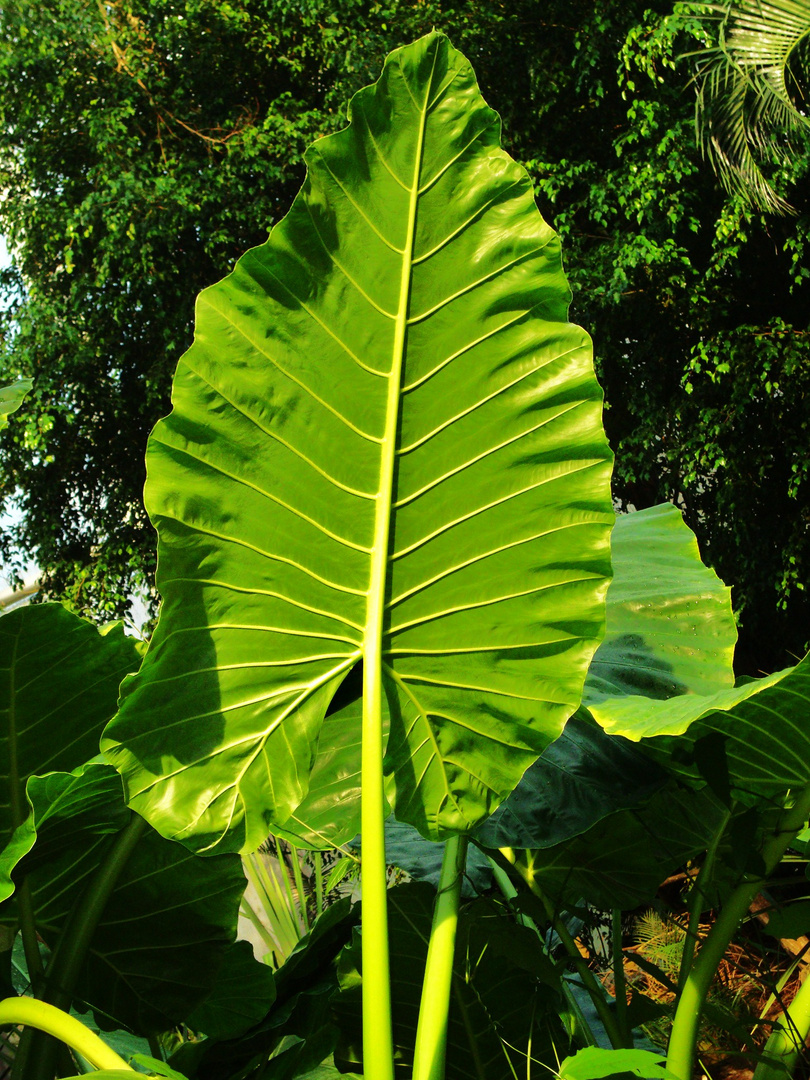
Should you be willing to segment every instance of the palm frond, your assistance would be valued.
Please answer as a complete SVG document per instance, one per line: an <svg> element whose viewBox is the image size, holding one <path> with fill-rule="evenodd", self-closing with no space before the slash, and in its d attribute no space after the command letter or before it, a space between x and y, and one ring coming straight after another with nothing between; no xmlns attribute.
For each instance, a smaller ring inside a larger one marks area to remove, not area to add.
<svg viewBox="0 0 810 1080"><path fill-rule="evenodd" d="M790 162L793 152L792 138L810 122L804 108L804 91L800 75L809 73L807 44L810 39L810 0L739 0L725 4L683 3L678 10L717 23L718 45L690 54L695 60L697 89L696 130L698 146L727 190L742 195L757 209L786 213L793 211L789 203L775 191L761 170L762 160L784 165Z"/></svg>

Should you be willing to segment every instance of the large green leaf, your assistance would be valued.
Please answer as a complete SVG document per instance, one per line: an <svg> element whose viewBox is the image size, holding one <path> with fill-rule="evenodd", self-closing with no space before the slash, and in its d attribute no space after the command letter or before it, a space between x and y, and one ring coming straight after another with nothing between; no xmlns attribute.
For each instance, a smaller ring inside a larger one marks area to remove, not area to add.
<svg viewBox="0 0 810 1080"><path fill-rule="evenodd" d="M182 1021L213 988L218 966L234 938L239 905L245 887L240 858L232 853L204 859L148 829L123 867L93 935L76 988L76 997L91 1004L100 1023L107 1027L125 1026L141 1033L167 1029ZM16 831L3 859L10 864L21 854L17 872L26 874L40 937L53 949L84 890L104 863L115 827L124 825L132 812L125 807L120 777L109 763L92 763L70 774L60 773L30 779L26 788L32 816ZM0 924L15 924L18 918L14 896L0 907ZM33 833L36 841L26 854L19 838Z"/></svg>
<svg viewBox="0 0 810 1080"><path fill-rule="evenodd" d="M689 859L704 851L717 831L723 827L725 806L706 788L696 792L670 787L659 791L643 808L621 811L604 819L582 834L549 848L515 851L513 857L515 869L530 884L536 882L558 909L584 900L606 911L614 907L630 909L652 900L660 883Z"/></svg>
<svg viewBox="0 0 810 1080"><path fill-rule="evenodd" d="M797 667L711 695L686 695L661 702L634 697L607 700L591 707L594 716L608 732L641 741L654 752L662 754L667 763L699 776L699 767L690 757L704 744L715 758L723 751L731 789L740 799L780 799L787 790L805 787L810 781L810 654Z"/></svg>
<svg viewBox="0 0 810 1080"><path fill-rule="evenodd" d="M398 821L392 816L385 822L385 838L386 862L406 872L413 881L426 881L437 889L440 881L445 848L445 844L427 840L412 826ZM462 888L462 897L469 898L480 894L492 888L492 869L488 860L477 848L470 846L467 853Z"/></svg>
<svg viewBox="0 0 810 1080"><path fill-rule="evenodd" d="M607 596L606 633L589 669L583 700L588 706L609 697L640 695L650 698L665 698L688 693L707 694L734 686L733 657L737 634L728 588L701 561L695 536L685 524L680 511L669 503L634 513L618 515L611 539L614 576Z"/></svg>
<svg viewBox="0 0 810 1080"><path fill-rule="evenodd" d="M490 848L510 847L530 849L552 847L586 831L603 819L619 811L642 806L665 782L668 775L634 744L620 737L608 735L582 710L569 720L563 733L528 770L513 793L475 833L475 842Z"/></svg>
<svg viewBox="0 0 810 1080"><path fill-rule="evenodd" d="M100 633L92 624L72 614L57 603L22 607L0 617L0 823L0 844L29 815L25 799L25 783L30 775L75 768L97 754L100 732L115 711L119 685L125 674L136 670L141 662L134 642L125 636L119 623Z"/></svg>
<svg viewBox="0 0 810 1080"><path fill-rule="evenodd" d="M446 1080L513 1080L514 1076L528 1076L526 1052L529 1048L535 1061L547 1066L555 1062L555 1049L563 1057L568 1043L557 1013L562 1003L556 990L560 980L537 935L530 929L515 925L487 901L476 901L460 913L453 972L447 1042ZM425 882L414 882L388 891L396 1076L411 1077L413 1050L436 890ZM360 995L362 965L359 934L340 959L343 991L335 1006L341 1038L335 1057L341 1068L356 1068L362 1063Z"/></svg>
<svg viewBox="0 0 810 1080"><path fill-rule="evenodd" d="M474 826L504 798L578 705L587 666L603 632L603 598L609 573L610 462L587 334L566 321L569 297L556 236L535 209L530 178L499 146L500 121L480 96L470 64L441 35L432 34L389 56L379 82L354 96L349 128L310 147L305 185L265 245L245 254L230 277L200 294L194 344L177 366L171 415L157 425L147 450L147 506L159 533L160 621L140 675L128 685L104 745L125 777L131 803L163 833L201 849L253 849L303 801L326 707L342 680L363 657L366 682L381 680L391 719L386 761L398 815L432 837Z"/></svg>
<svg viewBox="0 0 810 1080"><path fill-rule="evenodd" d="M214 988L201 1004L186 1018L186 1024L193 1030L214 1038L229 1038L238 1037L264 1018L275 999L275 982L270 968L254 958L252 947L248 941L235 941L229 946L222 964L219 968Z"/></svg>
<svg viewBox="0 0 810 1080"><path fill-rule="evenodd" d="M44 869L48 891L57 893L80 888L82 883L98 866L110 835L117 833L127 824L130 814L124 802L120 777L107 763L92 762L71 773L56 772L43 777L31 776L26 784L26 797L30 812L0 854L0 901L7 899L14 891L13 871L29 874Z"/></svg>

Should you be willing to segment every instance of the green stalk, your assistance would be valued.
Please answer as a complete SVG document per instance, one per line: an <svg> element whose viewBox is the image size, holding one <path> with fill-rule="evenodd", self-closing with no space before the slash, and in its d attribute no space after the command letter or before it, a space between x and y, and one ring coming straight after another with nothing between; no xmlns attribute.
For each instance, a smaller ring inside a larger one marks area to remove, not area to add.
<svg viewBox="0 0 810 1080"><path fill-rule="evenodd" d="M566 980L561 979L561 988L571 1013L573 1036L576 1042L584 1046L597 1045L597 1041L589 1027L575 998ZM506 872L491 856L487 857L493 872L493 877L503 896L510 902L517 894L517 890ZM518 924L529 928L535 932L540 939L546 952L545 941L542 934L533 919L518 911L515 915Z"/></svg>
<svg viewBox="0 0 810 1080"><path fill-rule="evenodd" d="M457 924L468 842L466 836L454 835L446 841L426 963L416 1036L413 1080L443 1080L445 1069L447 1030Z"/></svg>
<svg viewBox="0 0 810 1080"><path fill-rule="evenodd" d="M105 858L74 905L61 933L47 969L43 1001L61 1010L68 1011L71 1005L75 986L94 933L117 881L132 852L145 833L146 821L133 812L128 823L116 836ZM59 1045L53 1038L38 1032L32 1037L19 1074L20 1080L53 1080L55 1056Z"/></svg>
<svg viewBox="0 0 810 1080"><path fill-rule="evenodd" d="M556 912L553 905L532 875L524 877L524 881L530 890L542 903L550 924L568 953L580 978L594 1005L614 1049L626 1049L621 1031L608 1005L604 989L592 973L565 924ZM501 848L500 853L513 865L515 860L514 851L510 848Z"/></svg>
<svg viewBox="0 0 810 1080"><path fill-rule="evenodd" d="M408 325L417 208L424 143L428 96L432 82L431 72L420 114L409 200L391 364L387 377L386 420L380 456L380 484L377 492L363 652L363 700L361 765L362 905L362 994L364 1075L367 1080L394 1080L387 908L387 868L385 858L384 825L387 807L384 790L383 757L382 660L386 619L386 587L388 578L390 532L396 464L396 449L404 357Z"/></svg>
<svg viewBox="0 0 810 1080"><path fill-rule="evenodd" d="M130 1066L93 1032L75 1018L52 1005L27 997L16 997L0 1001L0 1025L24 1025L28 1028L34 1028L66 1044L83 1057L96 1069L123 1070L134 1073Z"/></svg>
<svg viewBox="0 0 810 1080"><path fill-rule="evenodd" d="M36 924L35 914L28 877L26 875L17 885L15 892L20 924L21 935L28 974L33 991L36 996L41 995L44 979L44 969L40 952Z"/></svg>
<svg viewBox="0 0 810 1080"><path fill-rule="evenodd" d="M784 1080L792 1075L804 1050L805 1042L810 1032L810 978L806 978L793 1001L785 1012L778 1027L774 1028L762 1052L763 1056L757 1065L753 1075L753 1080Z"/></svg>
<svg viewBox="0 0 810 1080"><path fill-rule="evenodd" d="M800 954L796 956L792 963L782 975L778 981L774 990L769 996L762 1008L760 1012L758 1020L761 1021L765 1018L770 1009L792 977L802 961L804 954L810 946L805 945ZM756 1023L751 1033L753 1038L757 1026Z"/></svg>
<svg viewBox="0 0 810 1080"><path fill-rule="evenodd" d="M623 948L622 913L621 909L612 909L612 947L614 982L614 996L616 1004L616 1016L617 1024L623 1038L625 1047L632 1048L633 1042L627 1018L626 982L625 977Z"/></svg>
<svg viewBox="0 0 810 1080"><path fill-rule="evenodd" d="M688 925L679 972L678 991L681 992L692 966L699 934L700 917L703 909L703 902L706 897L706 886L712 875L719 845L732 814L732 809L727 809L724 814L720 828L715 833L707 850L706 856L690 893L688 905L689 915Z"/></svg>
<svg viewBox="0 0 810 1080"><path fill-rule="evenodd" d="M306 896L298 851L294 845L290 844L291 859L293 864L293 869L298 897L298 906L302 919L304 931L308 933L310 929L309 919L307 909L307 900Z"/></svg>
<svg viewBox="0 0 810 1080"><path fill-rule="evenodd" d="M748 912L749 905L768 877L778 865L786 849L804 825L810 812L810 785L798 793L793 807L783 813L777 828L761 850L766 872L763 876L747 877L737 886L720 912L685 980L677 1005L671 1034L666 1066L678 1080L691 1080L696 1048L700 1015L715 973L737 928Z"/></svg>

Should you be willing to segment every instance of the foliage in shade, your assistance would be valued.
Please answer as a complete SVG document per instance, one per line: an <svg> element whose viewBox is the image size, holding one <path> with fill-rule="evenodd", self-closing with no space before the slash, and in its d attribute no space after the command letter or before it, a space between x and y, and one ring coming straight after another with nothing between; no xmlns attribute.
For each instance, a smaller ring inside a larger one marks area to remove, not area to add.
<svg viewBox="0 0 810 1080"><path fill-rule="evenodd" d="M579 904L583 899L604 911L618 908L629 910L652 900L661 882L690 859L704 851L724 819L724 805L706 788L697 793L671 784L654 795L642 808L621 811L603 819L586 832L551 847L515 850L513 866L529 884L536 882L558 909Z"/></svg>
<svg viewBox="0 0 810 1080"><path fill-rule="evenodd" d="M329 906L316 921L311 931L298 945L289 958L275 973L276 998L267 1015L239 1036L231 1038L209 1038L183 1044L171 1058L170 1064L180 1070L191 1080L228 1080L235 1075L250 1075L251 1070L265 1063L270 1052L282 1050L268 1067L267 1075L278 1078L298 1075L319 1064L331 1053L338 1035L331 1012L331 1000L338 987L336 961L340 952L349 941L358 916L347 897ZM291 1036L286 1051L281 1044Z"/></svg>
<svg viewBox="0 0 810 1080"><path fill-rule="evenodd" d="M794 668L711 695L676 697L665 702L636 698L611 699L593 707L593 714L606 731L637 740L644 739L651 752L661 755L668 765L695 774L696 766L692 756L703 744L716 760L720 755L733 793L745 801L779 798L790 789L799 790L810 782L810 732L806 723L810 701L810 655Z"/></svg>
<svg viewBox="0 0 810 1080"><path fill-rule="evenodd" d="M7 836L29 814L25 801L25 784L30 775L73 768L97 754L99 735L115 710L118 686L125 675L137 669L141 661L134 641L125 636L121 624L109 627L100 633L92 624L72 614L56 603L22 607L0 618L0 723L3 737L0 741L0 779L4 787L0 800L0 837Z"/></svg>
<svg viewBox="0 0 810 1080"><path fill-rule="evenodd" d="M157 425L147 449L147 506L159 532L160 620L139 676L129 681L102 747L123 773L131 804L165 834L202 850L254 848L303 801L327 706L357 661L380 668L391 725L385 764L396 814L435 839L449 829L470 829L501 801L578 705L587 666L603 631L602 605L609 575L610 462L587 334L566 321L569 296L556 237L535 208L529 176L499 146L500 120L481 98L470 65L440 35L432 35L389 56L379 82L354 96L348 128L309 149L307 182L267 243L244 256L231 276L199 296L195 344L178 364L171 415Z"/></svg>
<svg viewBox="0 0 810 1080"><path fill-rule="evenodd" d="M605 734L583 708L569 720L562 734L527 771L512 794L474 834L476 842L486 847L544 848L555 846L590 829L603 819L622 810L630 810L648 802L665 783L669 775L628 739Z"/></svg>
<svg viewBox="0 0 810 1080"><path fill-rule="evenodd" d="M265 1017L275 999L275 983L271 969L265 964L255 960L250 942L239 940L229 945L218 971L215 985L209 994L186 1018L186 1025L194 1031L204 1032L209 1038L231 1038L240 1036Z"/></svg>
<svg viewBox="0 0 810 1080"><path fill-rule="evenodd" d="M494 1080L513 1080L514 1075L525 1075L527 1046L538 1060L553 1060L554 1050L564 1053L568 1040L557 1013L559 977L534 931L513 925L490 901L477 901L460 914L453 977L447 1051L447 1080L468 1080L472 1077ZM394 1076L409 1077L413 1050L413 1037L420 1001L435 891L428 883L418 882L397 887L389 892L396 1058ZM336 1004L336 1015L342 1038L334 1056L341 1068L358 1068L363 1059L360 1044L359 986L361 974L359 937L344 953L340 962L342 993Z"/></svg>
<svg viewBox="0 0 810 1080"><path fill-rule="evenodd" d="M76 990L77 997L93 1007L98 1022L106 1029L122 1025L141 1033L166 1030L185 1019L194 1006L211 992L227 947L235 936L237 914L245 882L239 858L230 854L204 860L150 830L141 839L123 869L93 935ZM30 778L27 791L33 814L17 831L2 856L2 870L27 875L39 933L52 950L70 915L105 860L113 836L131 816L122 799L121 779L111 765L99 761L70 772ZM0 924L16 926L19 914L13 897L0 907Z"/></svg>
<svg viewBox="0 0 810 1080"><path fill-rule="evenodd" d="M0 854L0 901L6 900L14 892L14 877L42 870L47 872L47 892L52 895L64 893L75 898L75 892L100 863L109 837L120 831L127 824L130 814L124 802L120 776L107 764L95 761L70 773L56 772L29 778L25 787L29 813ZM39 895L38 900L47 908L48 900Z"/></svg>

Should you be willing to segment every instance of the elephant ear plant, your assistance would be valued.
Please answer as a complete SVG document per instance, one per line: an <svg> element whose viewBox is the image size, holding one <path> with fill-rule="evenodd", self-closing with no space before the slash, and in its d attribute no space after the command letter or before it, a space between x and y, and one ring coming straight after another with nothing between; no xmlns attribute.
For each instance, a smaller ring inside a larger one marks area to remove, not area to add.
<svg viewBox="0 0 810 1080"><path fill-rule="evenodd" d="M200 294L194 344L177 365L171 414L157 425L148 444L146 504L159 535L157 584L163 599L160 621L139 675L125 685L118 715L107 730L102 749L123 775L130 805L164 835L203 853L253 850L305 800L316 751L323 755L331 701L345 679L362 684L361 734L364 1072L372 1080L392 1078L383 824L389 807L431 840L446 840L445 867L429 954L413 1075L440 1077L458 888L467 834L495 809L577 708L587 667L604 631L604 599L609 579L610 463L588 336L566 320L569 297L557 238L536 210L529 176L499 146L500 119L482 100L469 62L435 33L389 55L379 81L353 97L349 127L309 148L307 181L265 245L246 253L228 278ZM333 796L340 811L340 775Z"/></svg>

